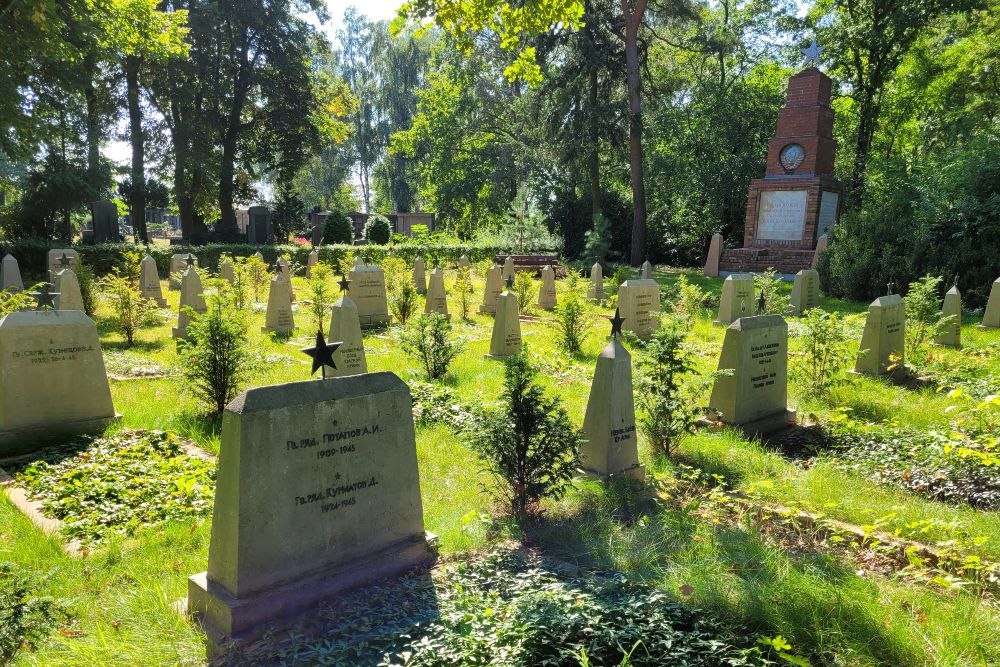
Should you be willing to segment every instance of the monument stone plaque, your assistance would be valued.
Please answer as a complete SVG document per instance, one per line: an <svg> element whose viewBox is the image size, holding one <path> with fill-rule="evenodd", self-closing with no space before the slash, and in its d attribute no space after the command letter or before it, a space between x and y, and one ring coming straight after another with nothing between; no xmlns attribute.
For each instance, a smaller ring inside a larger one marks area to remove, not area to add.
<svg viewBox="0 0 1000 667"><path fill-rule="evenodd" d="M941 333L937 335L936 342L944 346L958 348L962 348L961 337L962 311L961 294L956 284L945 294L942 311L942 316L951 318Z"/></svg>
<svg viewBox="0 0 1000 667"><path fill-rule="evenodd" d="M545 266L541 272L541 279L542 284L539 290L537 302L539 307L545 310L552 310L556 308L557 304L557 298L555 280L555 273L551 266Z"/></svg>
<svg viewBox="0 0 1000 667"><path fill-rule="evenodd" d="M818 216L817 233L819 237L825 236L836 223L839 209L839 193L835 191L824 190L821 194L820 207Z"/></svg>
<svg viewBox="0 0 1000 667"><path fill-rule="evenodd" d="M431 271L428 286L425 302L425 313L437 313L449 317L447 302L447 297L444 282L444 271L439 267Z"/></svg>
<svg viewBox="0 0 1000 667"><path fill-rule="evenodd" d="M161 286L155 261L150 255L146 255L140 263L140 276L141 290L143 297L154 301L158 307L163 307L167 306L167 301L162 295Z"/></svg>
<svg viewBox="0 0 1000 667"><path fill-rule="evenodd" d="M293 333L295 327L291 301L286 280L282 272L278 272L272 279L270 283L264 326L260 330L265 333L276 333L280 335L285 335Z"/></svg>
<svg viewBox="0 0 1000 667"><path fill-rule="evenodd" d="M357 308L360 324L363 329L388 325L390 320L384 271L380 266L362 264L349 272L350 286L348 294Z"/></svg>
<svg viewBox="0 0 1000 667"><path fill-rule="evenodd" d="M194 260L192 266L197 266L197 259L192 253L178 253L171 255L169 271L169 284L168 286L170 290L181 290L181 278L188 265L187 261L190 256Z"/></svg>
<svg viewBox="0 0 1000 667"><path fill-rule="evenodd" d="M621 310L621 314L624 319L624 329L634 332L641 340L647 340L659 327L660 323L658 318L652 314L660 310L660 291L658 283L650 279L633 279L625 281L619 288L618 295L618 305Z"/></svg>
<svg viewBox="0 0 1000 667"><path fill-rule="evenodd" d="M590 284L587 297L590 301L600 302L604 300L603 277L603 271L599 262L595 262L591 269L590 276Z"/></svg>
<svg viewBox="0 0 1000 667"><path fill-rule="evenodd" d="M337 377L367 373L367 364L363 339L357 307L348 296L344 295L334 303L331 309L331 319L329 327L330 340L341 343L333 353L335 368L327 368L326 372L328 377Z"/></svg>
<svg viewBox="0 0 1000 667"><path fill-rule="evenodd" d="M56 274L54 285L54 291L56 292L54 310L74 310L85 311L82 295L77 276L71 269L63 269Z"/></svg>
<svg viewBox="0 0 1000 667"><path fill-rule="evenodd" d="M756 238L765 240L788 241L798 241L802 240L806 209L806 190L767 190L760 193L759 217Z"/></svg>
<svg viewBox="0 0 1000 667"><path fill-rule="evenodd" d="M503 358L515 355L521 352L522 344L517 297L515 293L511 292L510 279L506 289L499 297L491 339L490 350L487 356L493 358Z"/></svg>

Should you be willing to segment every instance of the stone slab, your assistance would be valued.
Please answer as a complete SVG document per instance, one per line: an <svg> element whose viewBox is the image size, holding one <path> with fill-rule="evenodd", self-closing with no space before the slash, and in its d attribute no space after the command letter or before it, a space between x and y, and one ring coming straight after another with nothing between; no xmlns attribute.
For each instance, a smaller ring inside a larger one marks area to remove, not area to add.
<svg viewBox="0 0 1000 667"><path fill-rule="evenodd" d="M142 295L146 298L154 301L158 307L167 307L167 302L162 293L160 281L155 260L147 254L140 263L140 284Z"/></svg>
<svg viewBox="0 0 1000 667"><path fill-rule="evenodd" d="M809 310L819 306L819 287L820 277L818 272L814 269L804 269L795 274L789 306L789 314L800 316Z"/></svg>
<svg viewBox="0 0 1000 667"><path fill-rule="evenodd" d="M47 265L49 274L49 282L53 282L56 273L63 268L59 262L64 252L69 260L69 267L75 271L79 270L80 263L79 252L70 248L63 248L61 249L49 249L47 256Z"/></svg>
<svg viewBox="0 0 1000 667"><path fill-rule="evenodd" d="M703 272L706 277L718 277L720 272L720 263L723 239L721 233L714 233L711 239Z"/></svg>
<svg viewBox="0 0 1000 667"><path fill-rule="evenodd" d="M363 264L356 267L349 272L350 286L347 294L357 307L359 320L361 328L369 328L385 326L389 324L391 318L389 314L384 270L377 265Z"/></svg>
<svg viewBox="0 0 1000 667"><path fill-rule="evenodd" d="M541 285L538 296L537 303L540 308L544 310L554 310L558 304L555 281L555 273L551 266L546 266L541 271Z"/></svg>
<svg viewBox="0 0 1000 667"><path fill-rule="evenodd" d="M719 313L718 317L713 323L717 325L727 326L741 317L747 317L754 314L756 306L754 299L754 284L752 275L744 273L735 273L727 276L723 284Z"/></svg>
<svg viewBox="0 0 1000 667"><path fill-rule="evenodd" d="M714 383L709 406L721 414L723 422L738 425L748 425L787 412L788 325L784 319L776 314L740 318L727 328L718 366L719 370L731 370L733 374L718 377Z"/></svg>
<svg viewBox="0 0 1000 667"><path fill-rule="evenodd" d="M962 348L961 335L962 314L961 295L957 286L953 286L946 294L944 298L941 316L952 318L945 328L936 338L937 344L949 347L958 348Z"/></svg>
<svg viewBox="0 0 1000 667"><path fill-rule="evenodd" d="M498 300L503 290L502 269L499 265L494 264L488 271L486 279L483 302L478 309L480 313L496 314Z"/></svg>
<svg viewBox="0 0 1000 667"><path fill-rule="evenodd" d="M520 353L522 349L522 343L517 298L516 294L506 291L500 295L492 333L489 352L487 356L491 358L506 358Z"/></svg>
<svg viewBox="0 0 1000 667"><path fill-rule="evenodd" d="M603 270L599 262L591 266L590 281L587 297L590 301L600 302L604 300L603 277Z"/></svg>
<svg viewBox="0 0 1000 667"><path fill-rule="evenodd" d="M905 307L903 299L897 294L880 297L870 304L857 360L854 370L858 373L872 375L883 375L889 372L888 368L891 364L890 357L898 354L900 362L904 361L905 347Z"/></svg>
<svg viewBox="0 0 1000 667"><path fill-rule="evenodd" d="M614 337L598 356L595 371L582 428L585 440L581 450L581 465L586 473L600 477L626 473L639 479L644 479L644 471L638 460L637 434L633 392L631 355Z"/></svg>
<svg viewBox="0 0 1000 667"><path fill-rule="evenodd" d="M623 330L631 331L643 340L647 340L660 327L660 321L654 314L660 311L660 291L659 284L650 279L633 279L625 281L619 288L617 304L624 319Z"/></svg>
<svg viewBox="0 0 1000 667"><path fill-rule="evenodd" d="M1000 277L992 285L989 296L983 319L980 326L982 328L1000 328Z"/></svg>
<svg viewBox="0 0 1000 667"><path fill-rule="evenodd" d="M8 254L3 257L0 266L0 290L10 290L13 292L20 292L24 290L24 286L17 261L12 255Z"/></svg>
<svg viewBox="0 0 1000 667"><path fill-rule="evenodd" d="M54 300L55 306L55 310L74 310L85 311L84 304L77 276L71 269L64 269L57 272L53 283L54 291L58 293Z"/></svg>

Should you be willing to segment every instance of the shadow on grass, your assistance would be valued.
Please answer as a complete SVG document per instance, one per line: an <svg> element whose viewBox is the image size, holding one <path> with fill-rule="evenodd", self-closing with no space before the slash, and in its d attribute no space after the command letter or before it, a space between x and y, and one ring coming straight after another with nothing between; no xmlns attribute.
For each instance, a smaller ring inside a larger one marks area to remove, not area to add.
<svg viewBox="0 0 1000 667"><path fill-rule="evenodd" d="M181 436L196 443L199 447L217 455L220 447L222 421L222 414L213 414L188 410L177 415L173 421L173 427Z"/></svg>

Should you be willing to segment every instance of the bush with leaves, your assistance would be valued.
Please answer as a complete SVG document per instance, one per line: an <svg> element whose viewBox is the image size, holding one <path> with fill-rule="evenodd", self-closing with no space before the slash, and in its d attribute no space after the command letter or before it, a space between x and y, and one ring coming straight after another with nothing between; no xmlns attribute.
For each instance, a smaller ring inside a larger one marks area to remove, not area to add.
<svg viewBox="0 0 1000 667"><path fill-rule="evenodd" d="M647 343L638 364L640 372L638 386L639 404L642 411L639 420L639 426L655 451L665 454L669 454L680 435L692 427L697 413L690 389L685 382L696 369L690 354L684 347L685 335L685 326L679 319L668 317Z"/></svg>
<svg viewBox="0 0 1000 667"><path fill-rule="evenodd" d="M469 267L461 265L458 269L458 274L455 285L455 290L457 294L459 306L459 314L462 320L467 320L471 306L470 299L472 288L471 272Z"/></svg>
<svg viewBox="0 0 1000 667"><path fill-rule="evenodd" d="M939 296L940 285L943 281L942 277L927 275L922 278L909 284L907 294L904 299L906 320L905 335L905 347L906 357L911 363L919 361L919 355L934 338L945 331L947 327L953 320L954 316L942 316L941 311L942 300Z"/></svg>
<svg viewBox="0 0 1000 667"><path fill-rule="evenodd" d="M765 308L764 314L775 314L784 315L788 310L791 298L781 290L783 280L775 269L771 268L761 274L754 274L754 288L757 295L764 294ZM756 313L756 304L753 305L754 313Z"/></svg>
<svg viewBox="0 0 1000 667"><path fill-rule="evenodd" d="M117 272L108 275L102 280L103 294L113 314L111 319L117 331L125 337L126 344L129 348L134 345L136 335L155 305L152 301L143 296L135 280L129 275Z"/></svg>
<svg viewBox="0 0 1000 667"><path fill-rule="evenodd" d="M24 290L20 290L13 288L8 288L0 291L0 316L16 311L32 309L35 303L35 299L29 294L32 292L38 292L41 288L43 284L39 283L28 289Z"/></svg>
<svg viewBox="0 0 1000 667"><path fill-rule="evenodd" d="M573 355L581 353L585 330L584 307L580 295L575 290L569 290L555 309L558 326L558 342L565 351Z"/></svg>
<svg viewBox="0 0 1000 667"><path fill-rule="evenodd" d="M452 340L452 325L447 317L439 313L425 313L407 327L400 336L403 350L421 364L428 378L435 379L442 377L447 371L450 364L464 348L464 344Z"/></svg>
<svg viewBox="0 0 1000 667"><path fill-rule="evenodd" d="M77 277L85 313L89 316L93 316L97 310L97 297L96 280L94 272L90 266L83 264L79 264L75 270Z"/></svg>
<svg viewBox="0 0 1000 667"><path fill-rule="evenodd" d="M608 281L612 293L616 294L621 285L627 280L633 278L634 273L630 266L619 264L615 268Z"/></svg>
<svg viewBox="0 0 1000 667"><path fill-rule="evenodd" d="M545 396L543 389L535 383L536 371L530 364L526 351L505 360L505 377L501 408L485 411L479 418L479 425L470 435L473 447L483 460L486 470L496 481L487 488L500 495L514 517L522 519L528 516L543 498L561 498L577 467L582 438L559 399Z"/></svg>
<svg viewBox="0 0 1000 667"><path fill-rule="evenodd" d="M391 239L393 231L390 221L383 215L375 213L369 216L364 229L364 233L365 239L372 243L382 245L388 244Z"/></svg>
<svg viewBox="0 0 1000 667"><path fill-rule="evenodd" d="M818 308L807 310L801 321L803 331L801 352L791 354L794 364L793 368L803 380L808 392L817 395L825 394L831 389L847 382L850 377L847 373L854 359L856 348L854 337L846 319L835 312L828 312Z"/></svg>
<svg viewBox="0 0 1000 667"><path fill-rule="evenodd" d="M252 303L259 303L263 297L265 289L269 282L268 267L264 261L255 255L234 258L234 274L233 291L234 303L240 311ZM252 296L252 302L248 301Z"/></svg>
<svg viewBox="0 0 1000 667"><path fill-rule="evenodd" d="M66 614L52 598L38 596L39 583L31 573L23 567L10 562L0 562L0 665L12 664L15 656L21 649L29 647L42 639L52 631L59 619Z"/></svg>
<svg viewBox="0 0 1000 667"><path fill-rule="evenodd" d="M327 315L331 310L334 299L334 293L330 286L331 268L324 263L318 263L313 269L308 285L309 297L309 308L316 330L323 330Z"/></svg>
<svg viewBox="0 0 1000 667"><path fill-rule="evenodd" d="M398 284L397 288L392 292L389 301L389 306L392 314L400 324L406 324L417 309L418 295L416 288L410 280L404 280Z"/></svg>
<svg viewBox="0 0 1000 667"><path fill-rule="evenodd" d="M350 244L353 242L354 230L353 220L346 214L334 211L330 213L324 225L323 240L323 244Z"/></svg>
<svg viewBox="0 0 1000 667"><path fill-rule="evenodd" d="M526 272L516 272L514 282L513 288L517 298L519 312L523 313L527 312L534 302L536 295L536 289L533 281L530 275Z"/></svg>
<svg viewBox="0 0 1000 667"><path fill-rule="evenodd" d="M688 280L686 274L681 274L677 284L675 306L675 313L688 323L697 318L708 305L712 295Z"/></svg>

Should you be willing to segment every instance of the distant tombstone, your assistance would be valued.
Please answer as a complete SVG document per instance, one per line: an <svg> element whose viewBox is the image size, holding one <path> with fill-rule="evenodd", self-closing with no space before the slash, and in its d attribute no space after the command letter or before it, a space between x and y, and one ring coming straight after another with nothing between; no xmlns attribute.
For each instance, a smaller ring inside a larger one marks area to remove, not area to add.
<svg viewBox="0 0 1000 667"><path fill-rule="evenodd" d="M118 222L119 218L117 206L114 202L104 200L91 203L92 223L95 243L120 242L121 238ZM137 242L144 242L146 239L137 239Z"/></svg>
<svg viewBox="0 0 1000 667"><path fill-rule="evenodd" d="M652 279L653 268L650 262L646 259L641 266L640 277L642 279Z"/></svg>
<svg viewBox="0 0 1000 667"><path fill-rule="evenodd" d="M260 330L265 333L276 333L282 335L292 334L295 327L289 288L283 273L279 272L270 281L269 291L264 325Z"/></svg>
<svg viewBox="0 0 1000 667"><path fill-rule="evenodd" d="M749 274L735 274L728 275L723 284L719 315L713 324L727 326L739 318L753 315L755 311L753 275Z"/></svg>
<svg viewBox="0 0 1000 667"><path fill-rule="evenodd" d="M723 238L721 233L716 233L712 236L710 244L704 269L704 275L707 277L718 277L720 272L719 266L721 257Z"/></svg>
<svg viewBox="0 0 1000 667"><path fill-rule="evenodd" d="M659 319L652 314L660 310L660 291L658 283L650 279L633 279L625 281L619 288L617 302L624 320L623 329L634 332L641 340L648 340L653 333L658 329L660 324Z"/></svg>
<svg viewBox="0 0 1000 667"><path fill-rule="evenodd" d="M600 302L604 299L603 276L603 271L599 262L595 262L591 269L590 276L590 284L587 297L590 301Z"/></svg>
<svg viewBox="0 0 1000 667"><path fill-rule="evenodd" d="M231 284L235 284L235 269L232 260L227 256L220 261L219 268L219 274L220 278L226 280Z"/></svg>
<svg viewBox="0 0 1000 667"><path fill-rule="evenodd" d="M438 267L431 271L425 302L425 313L438 313L443 315L449 317L446 292L444 281L444 270Z"/></svg>
<svg viewBox="0 0 1000 667"><path fill-rule="evenodd" d="M956 348L962 348L961 337L962 307L961 302L961 294L956 284L945 294L941 316L952 318L941 333L937 335L936 341L939 345Z"/></svg>
<svg viewBox="0 0 1000 667"><path fill-rule="evenodd" d="M390 320L388 308L384 269L377 265L362 265L354 269L349 273L350 285L348 295L357 308L360 324L364 328L378 327L387 325Z"/></svg>
<svg viewBox="0 0 1000 667"><path fill-rule="evenodd" d="M483 301L479 308L479 312L485 314L485 313L496 314L498 301L503 288L502 269L499 265L495 264L488 271L486 279Z"/></svg>
<svg viewBox="0 0 1000 667"><path fill-rule="evenodd" d="M313 277L313 272L314 268L318 265L319 259L319 255L318 250L314 249L309 253L307 260L306 273L306 277L310 279Z"/></svg>
<svg viewBox="0 0 1000 667"><path fill-rule="evenodd" d="M457 265L459 269L463 268L468 269L470 266L470 262L469 258L466 254L460 255Z"/></svg>
<svg viewBox="0 0 1000 667"><path fill-rule="evenodd" d="M266 263L264 257L264 256L261 251L258 251L254 253L254 257L260 261Z"/></svg>
<svg viewBox="0 0 1000 667"><path fill-rule="evenodd" d="M5 255L0 263L0 289L16 293L22 292L24 288L18 264L15 258L11 254Z"/></svg>
<svg viewBox="0 0 1000 667"><path fill-rule="evenodd" d="M819 237L813 256L811 264L811 269L816 269L818 266L820 256L827 249L829 241L827 234L824 234Z"/></svg>
<svg viewBox="0 0 1000 667"><path fill-rule="evenodd" d="M161 286L155 261L150 255L146 255L140 263L140 274L141 292L144 297L154 301L158 307L167 307L167 300L162 296Z"/></svg>
<svg viewBox="0 0 1000 667"><path fill-rule="evenodd" d="M490 350L487 356L493 358L504 358L516 355L521 352L522 346L517 295L507 288L499 296L491 339Z"/></svg>
<svg viewBox="0 0 1000 667"><path fill-rule="evenodd" d="M30 451L41 441L83 432L97 432L116 419L97 330L94 322L81 310L25 311L9 313L0 320L0 458Z"/></svg>
<svg viewBox="0 0 1000 667"><path fill-rule="evenodd" d="M294 291L292 285L292 278L290 268L290 262L285 257L281 256L277 258L276 263L281 268L281 272L285 280L289 294L290 303L295 301Z"/></svg>
<svg viewBox="0 0 1000 667"><path fill-rule="evenodd" d="M790 300L789 311L792 315L800 316L809 310L819 306L819 273L814 269L805 269L799 271L795 276Z"/></svg>
<svg viewBox="0 0 1000 667"><path fill-rule="evenodd" d="M715 380L709 406L720 413L725 423L736 425L753 434L766 434L786 427L794 422L795 416L787 407L788 328L784 318L778 315L763 315L739 318L726 329L718 370L731 370L733 374L720 376Z"/></svg>
<svg viewBox="0 0 1000 667"><path fill-rule="evenodd" d="M203 623L213 656L229 640L254 640L276 624L320 606L350 589L398 574L433 561L424 526L415 435L409 388L395 374L386 372L268 386L247 390L230 403L224 414L207 571L189 577L188 610Z"/></svg>
<svg viewBox="0 0 1000 667"><path fill-rule="evenodd" d="M169 272L169 282L168 286L170 290L181 290L181 277L188 267L187 260L189 256L195 260L192 266L197 266L197 259L192 253L178 253L171 256Z"/></svg>
<svg viewBox="0 0 1000 667"><path fill-rule="evenodd" d="M327 377L337 377L367 373L367 364L357 305L346 295L344 295L333 304L329 328L330 340L340 342L340 346L333 353L336 369L328 368L326 372Z"/></svg>
<svg viewBox="0 0 1000 667"><path fill-rule="evenodd" d="M47 256L47 264L50 282L54 281L56 273L64 268L70 268L79 273L80 261L79 254L76 250L65 248L67 249L50 249ZM65 267L61 265L61 259L64 253L69 261L69 265Z"/></svg>
<svg viewBox="0 0 1000 667"><path fill-rule="evenodd" d="M557 298L555 280L555 273L551 266L546 266L541 271L542 284L539 290L538 299L537 303L539 307L545 310L553 310L557 305Z"/></svg>
<svg viewBox="0 0 1000 667"><path fill-rule="evenodd" d="M505 260L503 266L502 275L502 279L505 280L509 277L514 276L515 272L515 264L512 256L508 255Z"/></svg>
<svg viewBox="0 0 1000 667"><path fill-rule="evenodd" d="M326 220L330 214L329 210L324 212L316 212L310 213L309 217L311 225L311 238L313 247L317 247L322 244Z"/></svg>
<svg viewBox="0 0 1000 667"><path fill-rule="evenodd" d="M77 276L71 269L63 269L57 273L53 284L54 290L57 294L54 299L55 305L55 310L74 310L85 311L84 304Z"/></svg>
<svg viewBox="0 0 1000 667"><path fill-rule="evenodd" d="M980 325L981 328L1000 328L1000 277L992 285L983 319Z"/></svg>
<svg viewBox="0 0 1000 667"><path fill-rule="evenodd" d="M264 206L253 206L248 209L249 220L247 229L248 243L253 244L263 245L266 244L271 244L274 235L270 209Z"/></svg>
<svg viewBox="0 0 1000 667"><path fill-rule="evenodd" d="M427 286L424 261L419 255L415 260L412 275L413 284L419 294L426 294Z"/></svg>
<svg viewBox="0 0 1000 667"><path fill-rule="evenodd" d="M900 365L904 361L905 338L905 308L903 299L897 294L880 297L870 304L862 338L858 359L855 366L855 372L870 375L882 375L889 372L888 367L892 365L891 356L898 356Z"/></svg>
<svg viewBox="0 0 1000 667"><path fill-rule="evenodd" d="M203 294L203 289L200 277L193 266L184 271L181 281L181 292L177 327L172 328L172 336L176 339L185 339L187 335L187 327L191 320L191 316L186 309L189 308L197 314L206 313L207 307Z"/></svg>

